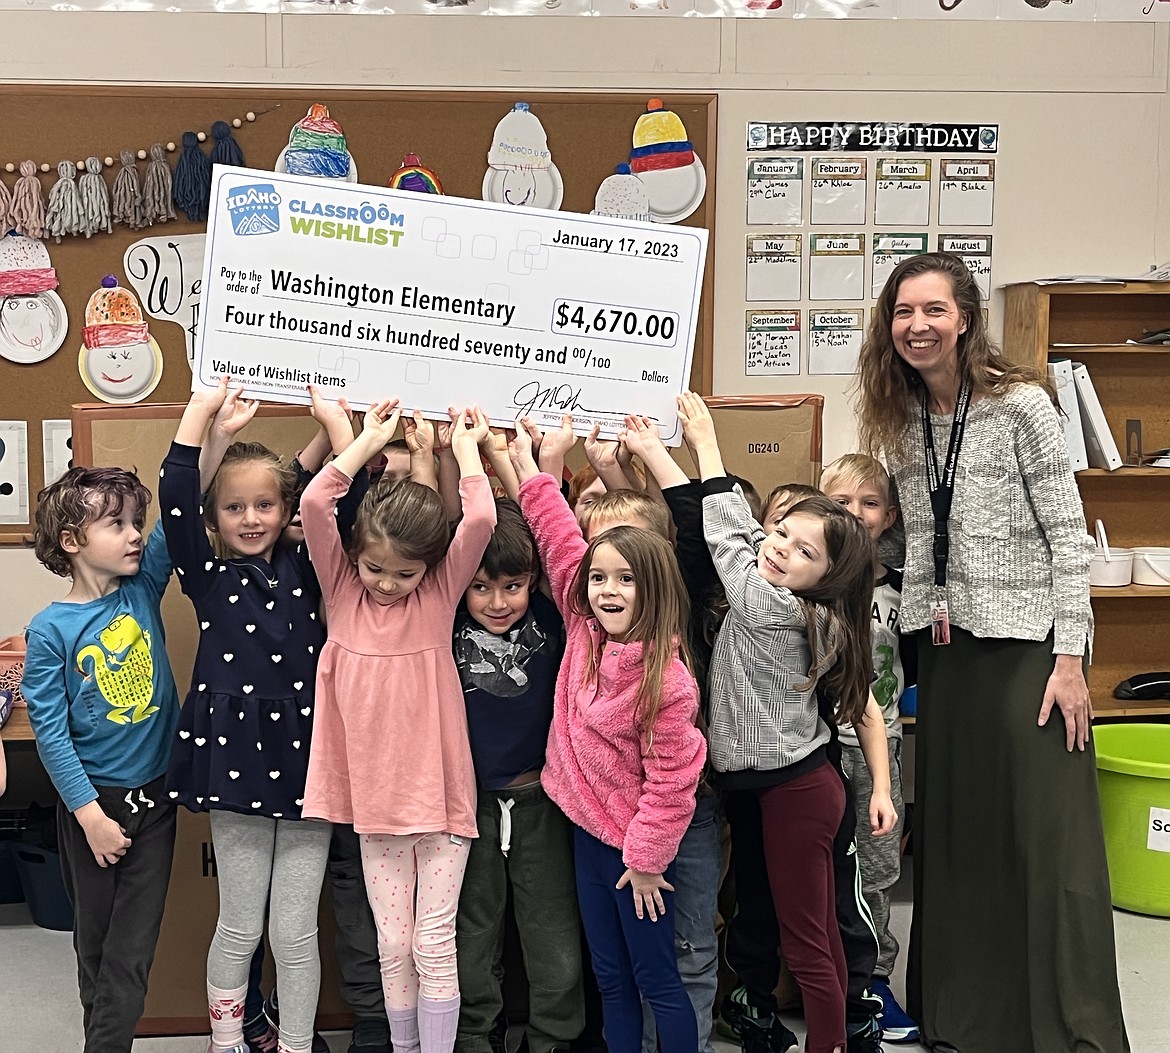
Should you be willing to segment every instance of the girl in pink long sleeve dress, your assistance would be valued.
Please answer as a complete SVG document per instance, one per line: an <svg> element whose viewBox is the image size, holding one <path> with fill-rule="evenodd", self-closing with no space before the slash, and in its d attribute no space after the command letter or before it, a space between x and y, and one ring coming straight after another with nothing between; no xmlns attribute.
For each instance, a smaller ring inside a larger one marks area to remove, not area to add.
<svg viewBox="0 0 1170 1053"><path fill-rule="evenodd" d="M487 435L487 421L478 413L473 427L462 413L453 429L452 449L461 469L460 496L464 513L452 538L439 495L418 482L382 480L370 489L359 510L350 552L343 550L333 512L357 471L392 438L399 419L396 403L382 403L369 411L362 434L311 482L300 501L304 532L326 605L329 629L317 673L317 709L303 809L304 816L352 824L360 836L364 878L377 929L384 993L394 1049L401 1053L451 1053L460 1009L454 938L456 912L470 839L476 837L476 793L462 690L452 654L451 639L456 606L477 571L495 522L495 504L481 464L477 441ZM416 416L416 428L430 428ZM330 409L315 402L315 413Z"/></svg>

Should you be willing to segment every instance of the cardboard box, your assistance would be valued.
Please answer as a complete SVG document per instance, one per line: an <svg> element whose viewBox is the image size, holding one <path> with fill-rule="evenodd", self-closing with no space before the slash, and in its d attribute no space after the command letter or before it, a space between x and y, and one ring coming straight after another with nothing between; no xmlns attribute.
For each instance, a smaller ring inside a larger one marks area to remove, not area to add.
<svg viewBox="0 0 1170 1053"><path fill-rule="evenodd" d="M762 498L776 485L795 482L818 485L821 469L824 395L819 394L706 396L704 400L710 408L715 424L725 468L730 473L747 479L754 485ZM696 473L685 445L671 451L676 460L692 476Z"/></svg>

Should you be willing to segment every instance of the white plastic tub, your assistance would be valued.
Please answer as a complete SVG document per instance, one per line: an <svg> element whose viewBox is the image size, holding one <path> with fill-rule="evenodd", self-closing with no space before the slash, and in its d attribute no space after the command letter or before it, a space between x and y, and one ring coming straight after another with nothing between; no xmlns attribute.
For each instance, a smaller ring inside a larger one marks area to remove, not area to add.
<svg viewBox="0 0 1170 1053"><path fill-rule="evenodd" d="M1134 549L1132 580L1133 584L1149 586L1170 586L1170 547L1139 547Z"/></svg>
<svg viewBox="0 0 1170 1053"><path fill-rule="evenodd" d="M1089 573L1089 583L1093 586L1117 587L1131 584L1134 565L1134 550L1109 546L1103 523L1097 519L1096 526L1097 545L1092 556Z"/></svg>

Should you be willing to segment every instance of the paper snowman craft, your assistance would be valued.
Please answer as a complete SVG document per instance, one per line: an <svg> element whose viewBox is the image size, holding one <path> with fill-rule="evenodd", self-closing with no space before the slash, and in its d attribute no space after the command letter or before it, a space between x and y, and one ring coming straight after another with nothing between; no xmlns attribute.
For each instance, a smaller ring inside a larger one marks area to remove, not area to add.
<svg viewBox="0 0 1170 1053"><path fill-rule="evenodd" d="M443 195L442 185L437 175L430 169L422 165L420 157L414 153L407 153L403 159L402 166L394 172L387 184L389 188L407 191Z"/></svg>
<svg viewBox="0 0 1170 1053"><path fill-rule="evenodd" d="M551 157L544 128L525 102L517 102L514 107L497 125L488 157L488 169L483 180L482 199L508 205L533 207L554 210L559 209L563 198L563 185L560 174Z"/></svg>
<svg viewBox="0 0 1170 1053"><path fill-rule="evenodd" d="M115 277L108 274L87 302L82 347L79 354L78 367L82 381L93 395L105 402L116 405L132 404L143 400L155 390L162 376L163 360L159 346L149 332L136 297L130 290L119 287Z"/></svg>
<svg viewBox="0 0 1170 1053"><path fill-rule="evenodd" d="M694 212L703 200L706 189L705 171L700 158L694 151L681 119L674 113L666 109L661 99L649 99L646 112L636 122L630 159L631 170L646 185L652 220L661 223L674 223L682 221Z"/></svg>
<svg viewBox="0 0 1170 1053"><path fill-rule="evenodd" d="M35 364L46 359L59 349L66 337L68 322L65 306L57 292L58 281L46 247L40 239L10 233L0 240L0 356L17 364Z"/></svg>
<svg viewBox="0 0 1170 1053"><path fill-rule="evenodd" d="M595 196L595 207L591 214L605 217L647 222L652 220L647 189L639 177L633 174L628 164L622 163L616 166L615 173L602 181Z"/></svg>
<svg viewBox="0 0 1170 1053"><path fill-rule="evenodd" d="M310 108L306 117L292 127L288 144L279 154L273 170L280 173L342 179L352 183L357 183L357 166L348 150L345 135L340 125L331 117L327 106L316 102Z"/></svg>

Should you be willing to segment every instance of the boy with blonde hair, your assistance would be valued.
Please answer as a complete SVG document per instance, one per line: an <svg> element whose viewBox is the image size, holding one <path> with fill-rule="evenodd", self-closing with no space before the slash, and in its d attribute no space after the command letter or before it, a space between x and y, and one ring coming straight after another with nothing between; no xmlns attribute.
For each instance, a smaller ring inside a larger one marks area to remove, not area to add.
<svg viewBox="0 0 1170 1053"><path fill-rule="evenodd" d="M890 890L901 874L900 848L903 807L900 760L902 736L898 701L906 685L915 683L916 662L912 640L903 641L900 632L901 573L878 562L875 567L875 583L872 607L874 678L870 688L882 711L888 743L892 801L899 818L890 836L875 838L866 819L872 785L854 728L848 725L840 727L841 763L855 793L858 820L855 834L863 895L872 915L878 939L878 956L870 991L882 999L883 1008L879 1016L884 1038L891 1043L915 1042L919 1036L918 1026L902 1009L889 987L899 945L890 928ZM853 453L841 456L823 470L820 489L862 521L875 544L897 521L897 509L888 472L880 462L868 455Z"/></svg>

